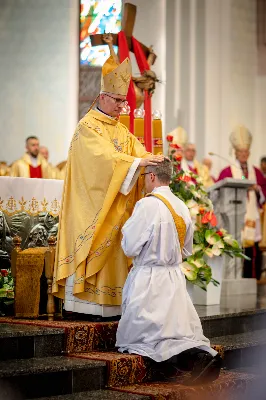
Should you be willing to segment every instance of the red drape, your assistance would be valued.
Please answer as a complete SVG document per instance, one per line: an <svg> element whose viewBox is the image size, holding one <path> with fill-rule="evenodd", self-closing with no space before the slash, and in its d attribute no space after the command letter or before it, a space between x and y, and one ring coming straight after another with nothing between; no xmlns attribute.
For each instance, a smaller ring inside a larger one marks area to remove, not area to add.
<svg viewBox="0 0 266 400"><path fill-rule="evenodd" d="M133 113L136 108L136 97L132 79L131 80L127 96L127 100L131 110L130 115L130 130L134 135L134 117ZM122 63L127 57L130 58L129 50L127 41L125 33L121 30L118 34L118 40L119 50L120 62Z"/></svg>
<svg viewBox="0 0 266 400"><path fill-rule="evenodd" d="M144 103L145 117L144 136L145 146L147 151L152 152L152 126L151 103L151 96L145 91ZM149 70L150 68L140 44L133 36L132 38L132 44L137 63L141 73L142 73L146 70ZM133 134L134 132L134 118L133 113L136 107L136 97L132 80L131 80L127 97L127 100L131 109L130 120L130 129ZM120 62L124 61L125 57L130 57L129 52L127 40L125 33L122 30L118 35L118 41L120 58Z"/></svg>

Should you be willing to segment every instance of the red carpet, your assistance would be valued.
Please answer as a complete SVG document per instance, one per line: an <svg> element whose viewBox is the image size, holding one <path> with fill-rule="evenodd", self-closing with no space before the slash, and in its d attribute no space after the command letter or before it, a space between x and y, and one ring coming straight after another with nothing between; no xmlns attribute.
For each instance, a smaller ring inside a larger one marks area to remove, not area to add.
<svg viewBox="0 0 266 400"><path fill-rule="evenodd" d="M150 399L157 400L229 400L228 393L244 393L246 387L253 377L245 374L234 373L229 371L223 372L218 380L210 385L193 387L189 387L182 385L183 375L176 377L172 383L153 382L159 378L155 371L153 362L148 361L137 355L121 354L114 351L117 327L118 323L114 322L95 323L86 321L59 321L29 320L0 317L0 323L6 323L30 325L59 328L63 328L65 332L65 349L72 357L83 358L90 360L101 360L106 362L107 371L106 382L106 386L115 390L149 396ZM223 356L223 347L218 345L213 347Z"/></svg>
<svg viewBox="0 0 266 400"><path fill-rule="evenodd" d="M65 330L65 351L69 353L85 352L95 350L101 350L114 349L116 338L117 322L100 322L102 323L83 321L57 321L35 320L20 319L0 317L0 323L7 323L39 326L51 328L61 328Z"/></svg>
<svg viewBox="0 0 266 400"><path fill-rule="evenodd" d="M182 383L184 376L177 377L175 381L170 383L157 382L131 385L120 387L114 387L113 390L130 393L149 396L150 399L155 400L232 400L239 400L244 397L245 392L255 377L245 374L232 372L230 371L223 371L218 380L210 384L200 386L190 387L182 385Z"/></svg>

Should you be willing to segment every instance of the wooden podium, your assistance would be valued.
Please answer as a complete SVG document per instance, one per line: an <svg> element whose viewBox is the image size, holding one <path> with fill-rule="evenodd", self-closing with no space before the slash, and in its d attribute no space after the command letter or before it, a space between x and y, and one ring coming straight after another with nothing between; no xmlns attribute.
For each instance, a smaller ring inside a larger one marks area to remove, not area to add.
<svg viewBox="0 0 266 400"><path fill-rule="evenodd" d="M249 187L255 184L253 180L226 178L207 189L210 198L214 206L214 211L217 217L219 227L226 229L229 233L233 235L236 240L241 244L241 232L243 228L246 210L247 192ZM243 259L239 258L231 258L224 254L223 271L222 292L222 296L238 294L257 294L257 288L256 279L242 279Z"/></svg>

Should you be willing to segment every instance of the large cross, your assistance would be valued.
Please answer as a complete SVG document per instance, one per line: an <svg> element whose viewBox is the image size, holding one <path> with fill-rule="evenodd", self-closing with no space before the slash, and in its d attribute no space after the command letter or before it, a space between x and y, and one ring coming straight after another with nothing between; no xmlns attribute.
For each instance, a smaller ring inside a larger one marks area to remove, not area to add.
<svg viewBox="0 0 266 400"><path fill-rule="evenodd" d="M136 16L137 7L130 3L124 3L124 9L122 21L122 30L125 34L127 39L129 50L133 52L132 40L132 36L135 22ZM141 43L140 43L145 55L146 59L150 58L150 65L154 64L156 56L148 47ZM90 36L92 46L104 45L107 44L103 41L102 34L96 34ZM113 45L118 45L118 34L112 34L113 40Z"/></svg>

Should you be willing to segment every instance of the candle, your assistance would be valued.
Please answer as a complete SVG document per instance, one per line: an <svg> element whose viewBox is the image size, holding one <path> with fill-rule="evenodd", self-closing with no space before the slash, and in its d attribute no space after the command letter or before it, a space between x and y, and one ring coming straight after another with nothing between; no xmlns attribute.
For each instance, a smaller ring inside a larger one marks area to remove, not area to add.
<svg viewBox="0 0 266 400"><path fill-rule="evenodd" d="M138 140L144 145L144 119L145 111L141 109L138 109L134 110L134 133Z"/></svg>
<svg viewBox="0 0 266 400"><path fill-rule="evenodd" d="M162 127L161 112L157 110L153 112L153 119L152 123L153 137L153 154L163 154L163 146L162 131Z"/></svg>
<svg viewBox="0 0 266 400"><path fill-rule="evenodd" d="M129 131L130 129L130 116L125 114L120 114L119 119L120 122L128 128Z"/></svg>
<svg viewBox="0 0 266 400"><path fill-rule="evenodd" d="M130 130L130 106L126 103L123 108L119 117L119 121L123 124Z"/></svg>

